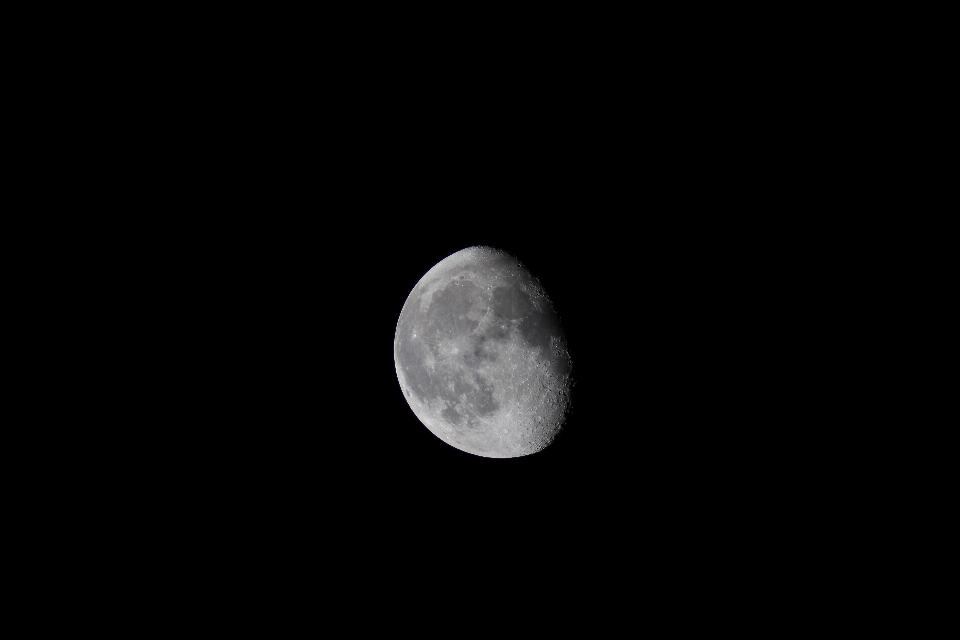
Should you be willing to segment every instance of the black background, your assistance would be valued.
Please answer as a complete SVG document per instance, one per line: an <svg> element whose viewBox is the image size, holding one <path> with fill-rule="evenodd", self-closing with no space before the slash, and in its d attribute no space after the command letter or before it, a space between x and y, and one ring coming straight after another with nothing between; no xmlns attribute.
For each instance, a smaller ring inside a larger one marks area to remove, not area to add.
<svg viewBox="0 0 960 640"><path fill-rule="evenodd" d="M154 426L143 454L160 467L155 489L218 530L242 525L295 536L334 535L337 539L447 541L454 545L465 533L541 551L554 543L566 545L573 530L594 540L635 536L644 525L670 543L710 526L712 540L727 522L763 517L795 484L786 470L796 463L801 408L788 399L790 382L779 374L789 335L780 329L790 315L777 290L789 286L768 256L782 247L776 233L756 244L758 222L718 210L718 196L701 185L717 176L684 168L650 170L617 153L576 147L558 160L547 153L525 159L509 179L510 154L466 147L455 157L422 158L414 148L386 166L357 165L341 183L318 166L297 184L285 169L254 164L249 174L224 176L240 193L205 186L184 193L189 213L166 229L156 275L165 297L152 303L147 339L158 362L146 390L155 403L137 412ZM505 249L520 258L543 281L567 329L576 382L568 424L551 447L520 459L489 460L456 450L430 434L407 406L396 378L392 348L396 322L407 295L426 271L453 252L478 243ZM199 206L194 199L206 194L219 204ZM648 166L660 163L659 152L651 150Z"/></svg>
<svg viewBox="0 0 960 640"><path fill-rule="evenodd" d="M489 58L446 57L434 49L397 57L387 49L316 47L314 39L276 38L268 48L219 49L172 66L169 59L139 66L109 116L122 123L117 142L92 148L111 162L107 207L136 212L117 221L78 224L102 237L110 252L89 252L105 273L106 297L117 310L98 328L118 347L105 366L112 371L98 444L105 458L104 485L123 495L123 515L157 541L160 561L199 557L222 572L282 575L286 585L305 584L346 563L338 579L361 583L370 571L415 575L427 566L503 575L519 567L542 573L655 571L681 582L688 569L723 577L745 554L758 559L802 527L803 493L818 482L819 467L804 455L826 441L805 397L827 391L797 363L816 349L809 329L831 320L810 310L805 280L820 258L804 241L823 203L809 151L812 118L798 117L793 85L775 81L787 72L720 62L704 52L650 45L626 57L615 38L593 53ZM566 326L576 382L567 427L546 451L519 459L489 460L456 450L430 434L407 406L396 378L392 353L396 322L406 297L425 272L448 255L471 245L490 245L516 254L542 282Z"/></svg>

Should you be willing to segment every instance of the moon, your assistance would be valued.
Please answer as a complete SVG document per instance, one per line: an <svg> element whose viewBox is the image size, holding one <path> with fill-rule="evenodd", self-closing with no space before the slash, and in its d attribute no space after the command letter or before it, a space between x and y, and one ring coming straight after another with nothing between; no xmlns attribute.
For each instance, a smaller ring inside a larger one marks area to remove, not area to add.
<svg viewBox="0 0 960 640"><path fill-rule="evenodd" d="M394 343L394 357L398 381L411 410L436 437L459 450L487 458L510 458L531 455L549 446L563 427L570 403L572 365L566 337L557 313L543 286L516 257L495 248L478 246L461 250L440 261L422 277L408 296L398 319Z"/></svg>

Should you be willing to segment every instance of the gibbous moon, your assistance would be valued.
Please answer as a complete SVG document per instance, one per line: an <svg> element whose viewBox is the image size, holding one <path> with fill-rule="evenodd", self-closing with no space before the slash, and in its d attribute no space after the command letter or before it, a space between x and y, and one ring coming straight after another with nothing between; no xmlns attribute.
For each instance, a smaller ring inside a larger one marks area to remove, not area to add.
<svg viewBox="0 0 960 640"><path fill-rule="evenodd" d="M469 247L449 256L429 270L409 294L398 319L394 345L395 366L400 386L413 412L434 435L457 449L483 457L508 458L528 455L546 448L562 428L570 400L572 365L560 320L544 288L514 256L489 247Z"/></svg>

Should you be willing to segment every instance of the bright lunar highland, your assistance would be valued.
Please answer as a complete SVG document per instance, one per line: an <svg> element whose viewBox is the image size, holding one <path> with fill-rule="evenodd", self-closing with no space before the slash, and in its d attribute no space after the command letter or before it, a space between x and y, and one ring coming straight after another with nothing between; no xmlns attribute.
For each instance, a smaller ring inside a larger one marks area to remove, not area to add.
<svg viewBox="0 0 960 640"><path fill-rule="evenodd" d="M408 295L398 320L394 344L395 363L399 384L413 412L434 435L457 449L483 457L508 458L529 455L547 447L561 429L569 407L572 364L560 320L542 285L513 255L488 247L470 247L445 258L428 271Z"/></svg>

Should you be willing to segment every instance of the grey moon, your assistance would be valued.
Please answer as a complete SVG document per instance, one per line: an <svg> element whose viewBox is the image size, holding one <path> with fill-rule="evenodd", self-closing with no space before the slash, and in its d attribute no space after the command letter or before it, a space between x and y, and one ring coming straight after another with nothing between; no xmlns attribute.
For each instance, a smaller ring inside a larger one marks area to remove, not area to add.
<svg viewBox="0 0 960 640"><path fill-rule="evenodd" d="M419 281L405 301L397 323L394 345L395 368L401 389L413 413L438 438L457 449L487 458L513 458L535 453L550 445L563 426L570 404L572 366L566 336L557 313L543 286L515 256L490 247L471 247L452 254L431 268Z"/></svg>

